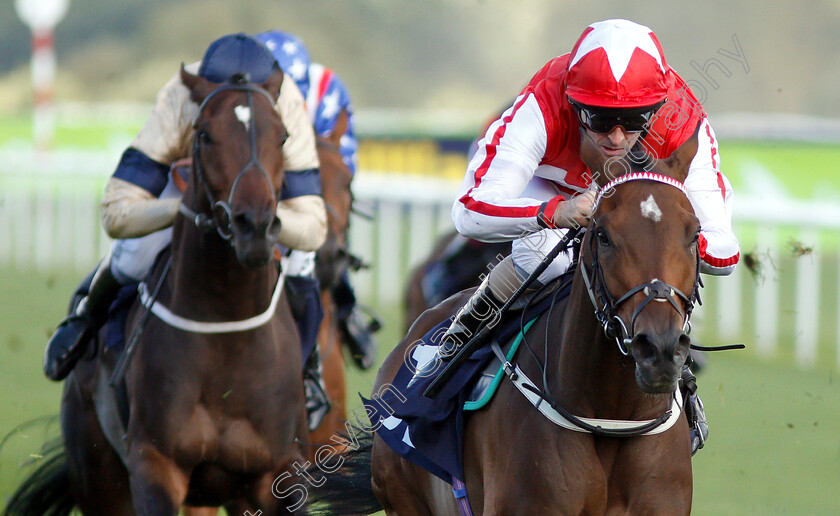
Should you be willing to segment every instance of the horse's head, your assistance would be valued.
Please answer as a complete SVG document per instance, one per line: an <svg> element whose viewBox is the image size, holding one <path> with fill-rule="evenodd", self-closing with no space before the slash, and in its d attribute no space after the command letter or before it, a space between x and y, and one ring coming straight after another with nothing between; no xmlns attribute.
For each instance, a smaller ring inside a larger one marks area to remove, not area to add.
<svg viewBox="0 0 840 516"><path fill-rule="evenodd" d="M322 193L327 210L328 222L328 235L326 241L317 252L316 265L316 276L323 288L330 288L338 283L342 274L350 264L351 256L348 251L347 235L353 199L350 187L353 176L348 166L344 163L340 150L340 139L346 129L346 110L343 110L332 135L328 138L318 138L317 145L320 167Z"/></svg>
<svg viewBox="0 0 840 516"><path fill-rule="evenodd" d="M181 69L181 80L191 92L191 97L200 107L194 123L193 158L193 176L183 202L208 219L223 238L231 241L239 262L246 267L262 266L271 258L274 244L280 231L280 222L276 215L279 189L283 180L283 145L288 133L274 106L284 75L278 70L258 85L247 82L244 77L234 76L225 84L217 84Z"/></svg>
<svg viewBox="0 0 840 516"><path fill-rule="evenodd" d="M608 179L600 193L595 212L582 247L581 265L597 308L597 314L608 336L616 340L622 353L631 355L635 361L636 379L640 387L647 393L671 392L675 389L688 353L690 340L684 330L697 296L699 281L698 239L700 226L682 184L690 162L697 150L696 132L695 137L688 140L667 159L652 164L650 172L642 171L638 164L603 163ZM618 166L628 167L627 173L610 174Z"/></svg>

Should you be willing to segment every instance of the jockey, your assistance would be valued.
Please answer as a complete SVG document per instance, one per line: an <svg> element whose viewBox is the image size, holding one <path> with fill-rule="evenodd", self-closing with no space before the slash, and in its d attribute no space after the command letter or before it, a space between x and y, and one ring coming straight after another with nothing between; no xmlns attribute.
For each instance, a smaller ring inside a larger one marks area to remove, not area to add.
<svg viewBox="0 0 840 516"><path fill-rule="evenodd" d="M313 63L301 39L290 33L273 30L256 35L273 53L282 69L294 79L306 101L306 107L317 137L337 144L343 161L354 176L356 171L358 143L354 133L354 120L348 90L336 73L318 63ZM372 334L380 328L377 319L370 320L357 306L354 292L349 282L347 270L342 273L340 282L333 290L333 296L337 306L337 318L344 342L349 346L354 363L364 371L374 364L376 356L376 344Z"/></svg>
<svg viewBox="0 0 840 516"><path fill-rule="evenodd" d="M493 269L455 318L442 339L437 359L430 362L417 376L439 367L476 333L489 308L502 306L571 227L586 226L593 212L594 190L590 189L591 177L580 155L581 138L589 138L605 157L622 157L638 143L657 157L666 158L693 134L697 125L701 123L698 149L685 181L689 199L702 226L699 243L701 273L716 275L730 275L739 259L739 245L731 227L732 187L720 170L718 143L704 111L683 80L667 64L658 40L651 29L626 20L617 19L593 23L582 33L571 53L552 59L538 71L511 106L488 129L470 163L452 211L453 224L462 235L482 241L512 240L512 254ZM708 431L701 401L692 393L690 400L692 453L703 446ZM537 277L536 285L544 284L566 272L573 259L571 250L561 254ZM685 384L694 384L687 366L684 370Z"/></svg>
<svg viewBox="0 0 840 516"><path fill-rule="evenodd" d="M45 374L52 380L63 380L86 350L90 337L106 320L108 309L120 286L145 279L158 253L171 243L171 226L178 212L180 194L169 173L171 164L188 156L193 131L191 123L199 110L177 73L158 94L152 115L123 155L107 185L101 207L104 230L114 240L110 254L98 265L86 296L71 315L60 324L47 345L44 362ZM283 146L285 173L277 214L283 223L277 242L284 247L308 252L315 251L324 243L327 234L326 211L321 192L318 161L313 130L305 111L304 100L294 81L284 80L275 105L290 135ZM201 62L186 66L187 72L196 73L213 83L222 83L235 74L245 74L251 82L262 83L279 67L270 51L257 39L241 33L220 37L209 46ZM305 360L314 345L321 316L317 281L309 280L311 264L291 256L287 266L287 285L296 289L295 297L307 300L307 309L316 313L297 315ZM316 355L315 363L305 364L304 378L310 429L316 427L330 406L320 373ZM317 299L313 309L308 300ZM310 281L296 281L296 275Z"/></svg>

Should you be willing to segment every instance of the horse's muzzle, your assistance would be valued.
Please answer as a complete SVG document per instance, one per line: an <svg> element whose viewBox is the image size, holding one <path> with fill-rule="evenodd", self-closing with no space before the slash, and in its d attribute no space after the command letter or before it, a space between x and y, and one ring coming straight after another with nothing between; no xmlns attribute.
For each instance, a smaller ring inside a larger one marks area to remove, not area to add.
<svg viewBox="0 0 840 516"><path fill-rule="evenodd" d="M252 210L243 210L233 215L231 221L232 243L235 249L238 261L247 268L254 268L264 265L271 259L276 241L279 234L281 225L279 219L272 210L258 213Z"/></svg>
<svg viewBox="0 0 840 516"><path fill-rule="evenodd" d="M643 331L636 334L630 344L630 351L636 363L636 380L642 390L648 393L656 394L673 392L677 387L682 368L686 360L689 348L690 338L680 329L672 329L665 332L659 332Z"/></svg>

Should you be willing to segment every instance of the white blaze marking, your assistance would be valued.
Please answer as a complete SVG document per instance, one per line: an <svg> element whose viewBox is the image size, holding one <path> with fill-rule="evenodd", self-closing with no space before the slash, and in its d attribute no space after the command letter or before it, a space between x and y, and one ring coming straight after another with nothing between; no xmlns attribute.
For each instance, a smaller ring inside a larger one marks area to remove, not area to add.
<svg viewBox="0 0 840 516"><path fill-rule="evenodd" d="M656 222L660 222L662 215L662 213L657 204L652 194L650 194L648 198L644 201L640 203L641 212L642 216L650 219Z"/></svg>
<svg viewBox="0 0 840 516"><path fill-rule="evenodd" d="M239 105L234 108L235 114L238 120L243 123L247 131L249 131L250 127L251 109L247 106Z"/></svg>

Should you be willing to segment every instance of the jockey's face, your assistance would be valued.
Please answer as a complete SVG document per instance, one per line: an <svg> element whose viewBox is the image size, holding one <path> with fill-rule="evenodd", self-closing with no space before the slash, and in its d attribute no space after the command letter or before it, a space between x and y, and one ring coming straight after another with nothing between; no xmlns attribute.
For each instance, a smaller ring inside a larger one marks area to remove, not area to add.
<svg viewBox="0 0 840 516"><path fill-rule="evenodd" d="M621 126L615 126L606 133L600 133L593 131L589 128L585 128L586 133L596 145L601 153L608 157L624 156L635 144L641 135L641 132L628 132Z"/></svg>

